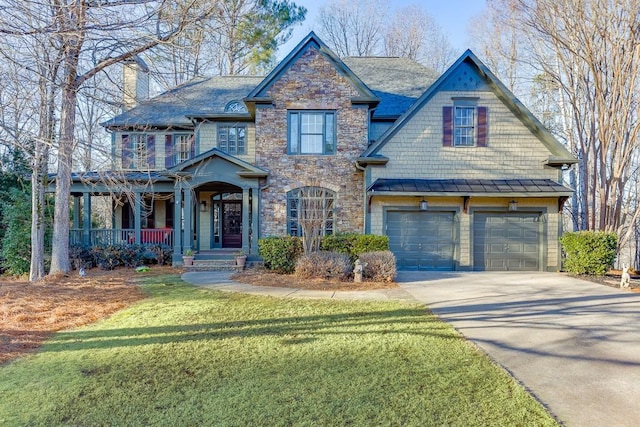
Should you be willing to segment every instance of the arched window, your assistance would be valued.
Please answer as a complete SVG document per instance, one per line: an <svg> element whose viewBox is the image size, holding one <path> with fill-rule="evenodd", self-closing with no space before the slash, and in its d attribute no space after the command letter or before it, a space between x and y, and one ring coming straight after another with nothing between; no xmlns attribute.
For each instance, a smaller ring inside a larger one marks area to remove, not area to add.
<svg viewBox="0 0 640 427"><path fill-rule="evenodd" d="M225 112L232 113L247 113L248 111L245 105L245 104L240 101L236 100L229 102L225 107Z"/></svg>
<svg viewBox="0 0 640 427"><path fill-rule="evenodd" d="M287 230L288 234L293 236L312 235L321 235L321 236L333 234L335 218L334 214L335 204L335 192L325 188L308 186L299 188L292 190L287 193Z"/></svg>

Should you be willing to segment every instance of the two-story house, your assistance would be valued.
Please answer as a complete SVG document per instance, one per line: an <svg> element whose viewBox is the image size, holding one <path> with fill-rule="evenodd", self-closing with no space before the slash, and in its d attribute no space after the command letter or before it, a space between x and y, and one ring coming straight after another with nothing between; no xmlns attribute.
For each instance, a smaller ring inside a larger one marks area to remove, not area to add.
<svg viewBox="0 0 640 427"><path fill-rule="evenodd" d="M72 189L78 213L83 196L83 225L77 215L72 239L90 244L100 241L163 242L174 246L174 263L187 248L203 252L238 247L257 257L257 239L268 236L301 235L303 219L320 218L322 233L356 232L388 235L400 269L555 270L561 265L558 237L562 231L562 206L572 190L562 185L562 168L577 161L469 50L441 76L408 59L373 57L339 58L312 32L266 77L233 76L194 79L150 100L140 100L134 107L103 124L112 134L114 166L112 172L75 174ZM91 195L108 195L113 199L113 229L90 230ZM126 64L125 93L145 92L144 63Z"/></svg>

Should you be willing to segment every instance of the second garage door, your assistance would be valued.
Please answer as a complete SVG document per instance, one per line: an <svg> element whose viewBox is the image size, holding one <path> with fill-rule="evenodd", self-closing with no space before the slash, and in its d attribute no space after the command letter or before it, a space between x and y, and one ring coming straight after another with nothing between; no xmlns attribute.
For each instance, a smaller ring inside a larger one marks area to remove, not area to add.
<svg viewBox="0 0 640 427"><path fill-rule="evenodd" d="M390 250L396 255L398 270L454 270L454 250L455 246L454 233L454 212L425 212L403 211L388 211L387 216L387 233L389 237Z"/></svg>
<svg viewBox="0 0 640 427"><path fill-rule="evenodd" d="M474 270L480 270L538 271L540 267L540 215L536 213L475 213L474 218L473 240Z"/></svg>

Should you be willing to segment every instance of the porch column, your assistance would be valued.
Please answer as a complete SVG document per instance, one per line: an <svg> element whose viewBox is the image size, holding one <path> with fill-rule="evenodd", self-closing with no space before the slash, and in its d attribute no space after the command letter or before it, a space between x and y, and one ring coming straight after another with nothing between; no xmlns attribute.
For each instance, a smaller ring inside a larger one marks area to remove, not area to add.
<svg viewBox="0 0 640 427"><path fill-rule="evenodd" d="M177 186L174 190L174 243L172 260L174 265L182 263L182 198L182 189Z"/></svg>
<svg viewBox="0 0 640 427"><path fill-rule="evenodd" d="M243 200L242 207L242 249L247 255L250 250L250 241L249 243L250 235L250 213L249 188L243 188L242 193Z"/></svg>
<svg viewBox="0 0 640 427"><path fill-rule="evenodd" d="M193 245L193 231L192 226L193 210L192 201L193 201L191 189L185 189L184 196L184 236L183 249L185 250L192 249Z"/></svg>
<svg viewBox="0 0 640 427"><path fill-rule="evenodd" d="M140 245L141 241L141 216L142 212L141 205L141 200L142 200L140 192L136 191L134 194L134 219L135 239L135 243Z"/></svg>
<svg viewBox="0 0 640 427"><path fill-rule="evenodd" d="M82 208L83 216L83 244L88 247L91 243L91 197L90 193L86 192L83 195L83 210Z"/></svg>
<svg viewBox="0 0 640 427"><path fill-rule="evenodd" d="M73 217L73 228L76 229L80 229L81 227L81 223L80 218L81 212L80 197L74 194L73 198L74 202Z"/></svg>
<svg viewBox="0 0 640 427"><path fill-rule="evenodd" d="M252 210L251 215L251 227L250 231L251 245L250 249L251 253L257 255L258 249L257 242L260 237L259 214L259 202L260 196L258 187L253 187L250 195L251 207Z"/></svg>

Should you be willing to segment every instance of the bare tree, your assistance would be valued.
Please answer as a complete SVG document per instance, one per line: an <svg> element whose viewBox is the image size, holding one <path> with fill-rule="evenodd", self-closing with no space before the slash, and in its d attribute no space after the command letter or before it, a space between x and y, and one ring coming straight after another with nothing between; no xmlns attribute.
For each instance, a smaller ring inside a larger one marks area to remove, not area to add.
<svg viewBox="0 0 640 427"><path fill-rule="evenodd" d="M320 249L320 245L322 238L327 232L333 230L328 230L329 225L332 221L333 203L333 198L326 197L326 191L323 187L311 186L303 187L299 189L297 203L298 223L301 229L302 241L305 254L316 252Z"/></svg>
<svg viewBox="0 0 640 427"><path fill-rule="evenodd" d="M457 56L447 38L431 15L420 5L410 5L397 10L387 25L384 35L384 50L386 55L405 57L415 60L438 72L444 72Z"/></svg>
<svg viewBox="0 0 640 427"><path fill-rule="evenodd" d="M387 17L387 10L386 3L381 0L331 0L328 4L320 9L318 21L319 27L319 35L340 57L351 56L370 56L378 54L382 51L384 30Z"/></svg>
<svg viewBox="0 0 640 427"><path fill-rule="evenodd" d="M267 71L273 64L276 48L290 38L293 26L301 22L305 17L306 9L288 0L217 0L215 12L205 19L201 19L196 25L187 29L168 43L163 43L151 53L151 66L154 71L153 75L159 76L163 86L170 87L184 82L196 76L209 74L230 75Z"/></svg>
<svg viewBox="0 0 640 427"><path fill-rule="evenodd" d="M636 198L634 176L637 172L638 134L640 127L638 112L640 97L638 78L640 71L640 4L634 0L617 0L606 2L587 0L494 0L488 4L494 11L509 14L502 24L518 35L521 48L528 53L529 65L533 67L557 89L558 111L562 138L579 160L576 176L576 197L573 206L577 226L582 229L618 231L621 245L632 237L640 212Z"/></svg>
<svg viewBox="0 0 640 427"><path fill-rule="evenodd" d="M72 162L76 124L76 112L79 90L86 82L105 69L170 40L198 21L198 16L208 16L213 6L212 2L201 5L194 1L180 4L170 1L154 1L150 0L89 2L80 0L54 1L43 2L35 0L4 0L3 13L0 17L0 34L16 39L29 39L35 36L48 37L58 43L62 52L60 82L60 125L57 149L57 165L53 243L50 273L70 271L69 254L69 208ZM34 20L26 20L24 16L33 16Z"/></svg>

